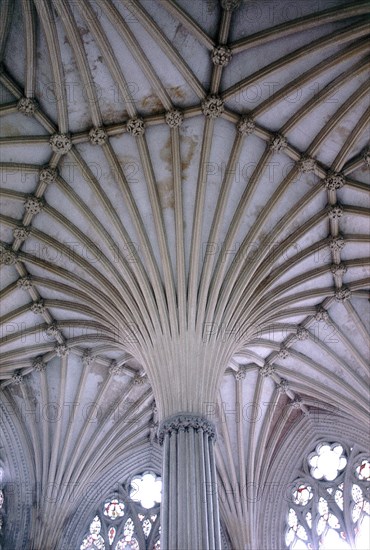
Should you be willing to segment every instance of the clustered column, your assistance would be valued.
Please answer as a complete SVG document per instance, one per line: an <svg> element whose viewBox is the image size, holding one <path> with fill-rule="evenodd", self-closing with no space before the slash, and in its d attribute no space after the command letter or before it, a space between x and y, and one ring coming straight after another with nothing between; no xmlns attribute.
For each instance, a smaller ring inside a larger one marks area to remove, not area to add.
<svg viewBox="0 0 370 550"><path fill-rule="evenodd" d="M159 441L163 448L163 477L161 524L162 533L161 544L161 550L214 550L221 549L215 461L214 455L215 427L210 421L199 415L182 413L170 417L161 422L159 429Z"/></svg>

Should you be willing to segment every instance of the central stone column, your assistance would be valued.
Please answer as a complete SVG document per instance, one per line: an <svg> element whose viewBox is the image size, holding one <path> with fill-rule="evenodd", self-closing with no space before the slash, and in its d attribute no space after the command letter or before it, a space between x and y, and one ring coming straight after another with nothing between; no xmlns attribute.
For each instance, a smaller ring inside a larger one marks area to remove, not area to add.
<svg viewBox="0 0 370 550"><path fill-rule="evenodd" d="M221 548L215 461L214 453L215 431L214 425L203 416L190 413L180 413L162 420L159 429L159 442L163 447L162 501L161 522L161 550L217 550Z"/></svg>

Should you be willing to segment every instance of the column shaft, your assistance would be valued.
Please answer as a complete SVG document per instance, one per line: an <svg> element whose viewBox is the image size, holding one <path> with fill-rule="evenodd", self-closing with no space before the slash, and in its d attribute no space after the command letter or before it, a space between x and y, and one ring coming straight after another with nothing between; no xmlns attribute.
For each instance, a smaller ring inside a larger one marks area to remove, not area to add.
<svg viewBox="0 0 370 550"><path fill-rule="evenodd" d="M214 453L215 430L213 424L203 417L191 414L182 413L171 417L162 422L159 431L159 438L163 446L163 486L161 522L162 527L161 550L217 550L221 548L219 526L219 521L216 476Z"/></svg>

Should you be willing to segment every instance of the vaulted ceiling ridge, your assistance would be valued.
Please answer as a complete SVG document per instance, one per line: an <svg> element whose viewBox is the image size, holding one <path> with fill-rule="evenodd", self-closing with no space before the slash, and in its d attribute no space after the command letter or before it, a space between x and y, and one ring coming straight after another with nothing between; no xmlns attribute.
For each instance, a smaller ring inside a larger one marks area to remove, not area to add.
<svg viewBox="0 0 370 550"><path fill-rule="evenodd" d="M173 46L162 30L139 3L137 0L132 0L130 7L134 16L141 22L143 26L156 41L163 51L175 65L181 73L184 79L192 88L198 97L200 99L204 99L206 95L205 90L188 65ZM102 0L103 4L108 7L109 5L108 0Z"/></svg>
<svg viewBox="0 0 370 550"><path fill-rule="evenodd" d="M369 107L359 120L352 130L347 139L344 145L334 160L332 165L334 170L341 170L346 161L349 160L350 151L354 144L357 140L368 128L370 120L370 109Z"/></svg>
<svg viewBox="0 0 370 550"><path fill-rule="evenodd" d="M347 82L363 72L367 70L370 58L369 56L365 56L348 70L343 71L340 75L331 81L330 84L324 87L320 90L308 101L293 114L282 127L281 131L284 135L288 135L291 130L310 113L312 112L315 106L329 98Z"/></svg>
<svg viewBox="0 0 370 550"><path fill-rule="evenodd" d="M342 5L340 10L337 6L307 15L275 26L269 27L263 30L242 38L230 44L231 49L238 53L246 49L252 48L258 45L264 44L282 37L286 37L297 32L301 32L317 26L352 17L366 15L369 13L367 0L355 0L347 5Z"/></svg>
<svg viewBox="0 0 370 550"><path fill-rule="evenodd" d="M69 220L65 220L65 222L69 227L70 228L71 226L71 222L70 224ZM41 193L39 191L39 189L37 189L36 192L40 197ZM86 239L84 235L83 236L80 232L80 238L81 236L82 235L82 240ZM147 298L150 298L150 290L147 295ZM143 303L142 305L143 309L145 309L145 305ZM55 209L54 211L53 209L54 214L56 213ZM128 238L126 238L126 241L128 241ZM46 142L47 138L47 136L45 140ZM44 185L43 187L45 188L46 186ZM38 139L36 136L35 139ZM124 308L124 304L122 304L123 306ZM139 317L140 316L136 317L139 318ZM51 165L51 162L50 163ZM120 170L120 167L119 168ZM60 215L59 216L60 218ZM127 272L126 273L127 275Z"/></svg>
<svg viewBox="0 0 370 550"><path fill-rule="evenodd" d="M367 92L366 87L362 83L358 88L341 106L335 114L330 118L322 129L318 133L312 141L307 149L307 153L311 156L317 154L319 149L327 138L330 133L333 129L340 121L354 106L358 102L365 97Z"/></svg>
<svg viewBox="0 0 370 550"><path fill-rule="evenodd" d="M335 31L331 34L320 38L313 41L308 45L303 46L289 53L274 61L229 87L222 94L222 100L229 100L249 86L266 76L300 59L308 54L320 51L324 48L336 45L341 45L355 38L359 38L358 42L347 46L348 54L351 54L352 50L358 48L365 49L366 38L362 38L368 34L368 21L364 22L360 21L343 30ZM314 77L317 71L321 71L326 64L326 60L314 66L302 75L303 83L306 78ZM332 61L329 57L329 66Z"/></svg>
<svg viewBox="0 0 370 550"><path fill-rule="evenodd" d="M64 83L63 64L60 50L58 42L58 34L52 10L52 5L49 3L42 3L38 0L34 2L39 18L40 24L44 32L50 57L51 67L54 81L58 90L58 100L56 103L58 127L61 134L66 134L69 128L67 104L66 99L66 91Z"/></svg>
<svg viewBox="0 0 370 550"><path fill-rule="evenodd" d="M66 32L67 38L73 46L73 52L81 77L84 88L90 92L86 95L93 125L99 128L102 124L102 117L96 91L87 59L87 57L80 34L79 35L77 24L72 16L71 7L65 0L58 0L58 2L53 2L53 6L63 21L63 25ZM50 57L53 65L57 60L54 56L54 50L50 49ZM65 130L60 129L63 133L68 130L69 124ZM60 51L58 43L56 47ZM61 73L63 66L61 62Z"/></svg>
<svg viewBox="0 0 370 550"><path fill-rule="evenodd" d="M172 0L169 1L165 0L159 0L161 5L178 20L183 24L186 29L198 39L208 50L212 50L216 44L212 39L191 16L187 13L177 4Z"/></svg>
<svg viewBox="0 0 370 550"><path fill-rule="evenodd" d="M276 92L272 94L264 101L259 104L252 112L253 116L257 117L262 115L271 108L279 101L289 96L293 92L300 88L305 84L320 76L320 74L341 63L355 56L362 52L367 52L366 44L368 39L366 37L357 41L338 52L328 57L324 60L300 75L281 88ZM305 104L299 116L307 116L308 110ZM339 107L339 113L341 113L343 106ZM330 82L330 88L332 94L333 92ZM361 31L365 30L362 27ZM324 93L325 87L322 91Z"/></svg>
<svg viewBox="0 0 370 550"><path fill-rule="evenodd" d="M170 111L174 108L170 97L165 87L158 76L153 69L147 57L133 33L125 22L122 16L114 4L103 2L102 5L111 22L123 38L127 46L129 47L141 68L151 84L152 88L159 98L165 110ZM97 23L96 17L90 6L88 11L89 19L89 23L92 19L96 25ZM122 73L117 71L118 74L113 73L115 78L122 79ZM105 39L103 52L107 52L107 44ZM84 11L88 6L86 1L82 4ZM127 88L127 82L123 81L123 88ZM131 103L134 103L131 97ZM100 34L105 38L104 34Z"/></svg>

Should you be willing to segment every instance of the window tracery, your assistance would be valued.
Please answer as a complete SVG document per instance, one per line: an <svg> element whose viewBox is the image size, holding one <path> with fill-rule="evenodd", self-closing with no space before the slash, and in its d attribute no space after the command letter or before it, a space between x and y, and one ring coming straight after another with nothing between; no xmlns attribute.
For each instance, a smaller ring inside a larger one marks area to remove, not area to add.
<svg viewBox="0 0 370 550"><path fill-rule="evenodd" d="M160 500L161 480L152 472L144 472L143 474L132 478L128 494L122 486L116 493L105 500L99 508L89 527L89 532L85 534L79 550L160 550Z"/></svg>
<svg viewBox="0 0 370 550"><path fill-rule="evenodd" d="M370 457L356 449L337 442L331 443L320 441L312 452L307 455L299 475L289 489L289 506L286 520L285 543L290 550L332 550L333 548L347 550L367 550L370 531Z"/></svg>

